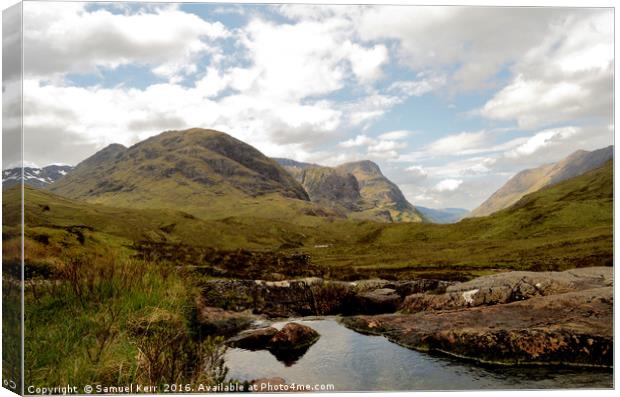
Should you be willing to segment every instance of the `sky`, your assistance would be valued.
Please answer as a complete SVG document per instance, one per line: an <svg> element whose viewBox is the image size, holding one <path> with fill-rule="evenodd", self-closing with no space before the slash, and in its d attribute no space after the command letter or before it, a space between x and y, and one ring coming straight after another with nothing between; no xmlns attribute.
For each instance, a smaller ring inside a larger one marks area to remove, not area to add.
<svg viewBox="0 0 620 397"><path fill-rule="evenodd" d="M28 2L24 4L24 107L25 163L42 166L53 163L76 164L111 143L130 145L166 130L199 127L220 130L254 146L267 155L326 165L369 159L378 163L386 176L397 183L412 204L436 208L457 207L473 210L518 171L559 160L578 149L592 150L613 144L613 13L612 9L384 6L350 6L196 4L60 3Z"/></svg>

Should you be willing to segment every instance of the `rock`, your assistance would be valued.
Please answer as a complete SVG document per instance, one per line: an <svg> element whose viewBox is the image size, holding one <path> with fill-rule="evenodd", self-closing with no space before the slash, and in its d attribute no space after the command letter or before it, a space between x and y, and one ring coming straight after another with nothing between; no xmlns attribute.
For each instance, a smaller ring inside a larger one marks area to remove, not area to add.
<svg viewBox="0 0 620 397"><path fill-rule="evenodd" d="M310 327L301 324L293 323L288 323L276 334L272 337L268 344L268 349L276 358L287 366L291 366L297 362L320 337L320 334Z"/></svg>
<svg viewBox="0 0 620 397"><path fill-rule="evenodd" d="M388 288L381 288L372 291L360 293L355 296L355 306L351 308L354 312L370 314L391 313L396 311L402 301L402 297L394 289Z"/></svg>
<svg viewBox="0 0 620 397"><path fill-rule="evenodd" d="M419 293L434 293L432 294L444 293L448 287L455 283L446 281L433 279L419 279L417 280L405 281L397 282L394 288L395 288L399 295L404 297L412 294Z"/></svg>
<svg viewBox="0 0 620 397"><path fill-rule="evenodd" d="M214 279L203 282L203 295L204 305L235 311L248 311L273 318L319 315L382 313L395 311L404 297L411 294L421 292L441 292L451 284L443 281L422 279L406 281L370 280L362 280L354 282L328 281L314 277L301 279L273 281ZM383 296L381 292L374 291L388 289L395 292ZM398 298L398 304L394 304Z"/></svg>
<svg viewBox="0 0 620 397"><path fill-rule="evenodd" d="M404 346L419 350L440 352L481 362L515 365L540 364L605 367L613 367L613 287L604 287L544 296L536 296L526 300L489 306L467 307L443 311L424 311L411 314L393 314L373 316L364 315L346 318L342 320L345 325L357 331L375 334L383 334L391 340Z"/></svg>
<svg viewBox="0 0 620 397"><path fill-rule="evenodd" d="M320 334L310 327L296 323L288 323L270 339L268 346L269 350L296 350L309 347L313 344L320 338Z"/></svg>
<svg viewBox="0 0 620 397"><path fill-rule="evenodd" d="M319 278L307 278L296 280L268 281L258 280L209 280L204 283L204 299L210 305L239 311L250 310L257 314L263 314L271 318L286 317L339 314L342 310L342 305L348 301L348 297L354 294L352 287L343 282L326 282Z"/></svg>
<svg viewBox="0 0 620 397"><path fill-rule="evenodd" d="M473 280L448 286L445 293L437 295L421 294L413 294L406 297L402 306L403 311L410 313L428 310L440 310L487 305L501 304L523 300L538 296L546 296L569 292L609 286L613 285L613 267L593 267L589 268L575 269L562 272L534 272L518 271L502 273L477 278Z"/></svg>
<svg viewBox="0 0 620 397"><path fill-rule="evenodd" d="M227 340L226 344L230 346L250 350L259 350L267 348L267 346L272 338L279 332L275 327L262 327L264 328L253 329L242 331L236 336Z"/></svg>

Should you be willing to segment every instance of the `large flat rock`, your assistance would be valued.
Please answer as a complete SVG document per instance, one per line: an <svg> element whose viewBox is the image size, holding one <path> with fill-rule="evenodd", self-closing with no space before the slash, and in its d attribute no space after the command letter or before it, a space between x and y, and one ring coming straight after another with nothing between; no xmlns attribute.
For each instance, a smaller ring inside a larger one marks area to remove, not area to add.
<svg viewBox="0 0 620 397"><path fill-rule="evenodd" d="M613 366L613 287L603 287L563 293L556 295L538 296L522 301L487 306L469 307L439 311L422 311L412 314L361 315L342 319L345 325L357 331L384 335L396 343L419 350L441 352L482 362L507 364L511 365L544 364L609 367Z"/></svg>
<svg viewBox="0 0 620 397"><path fill-rule="evenodd" d="M555 295L563 293L612 286L613 284L613 267L591 267L558 272L534 272L518 271L502 273L477 278L473 280L448 286L444 294L430 294L418 293L407 296L401 308L403 312L413 313L428 310L442 310L454 308L501 304L524 300L538 296L544 296Z"/></svg>

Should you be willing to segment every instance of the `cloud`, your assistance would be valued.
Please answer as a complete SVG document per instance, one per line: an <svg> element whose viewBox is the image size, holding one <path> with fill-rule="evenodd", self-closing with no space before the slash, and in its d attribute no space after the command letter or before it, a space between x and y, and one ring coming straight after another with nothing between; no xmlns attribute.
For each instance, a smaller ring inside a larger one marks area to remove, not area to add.
<svg viewBox="0 0 620 397"><path fill-rule="evenodd" d="M579 129L575 127L566 127L557 129L545 130L537 133L531 137L524 143L506 153L507 157L512 158L531 155L544 148L570 138L578 133Z"/></svg>
<svg viewBox="0 0 620 397"><path fill-rule="evenodd" d="M579 15L571 15L561 21L557 21L557 26L539 44L534 46L513 66L514 74L512 81L493 96L479 111L482 116L496 120L515 120L522 128L536 128L582 118L595 118L600 121L611 120L613 112L613 91L609 88L613 86L614 69L613 14L610 10L587 11Z"/></svg>
<svg viewBox="0 0 620 397"><path fill-rule="evenodd" d="M383 133L379 135L379 139L388 140L399 140L407 138L414 134L414 132L413 131L405 130L394 130L396 131L391 131Z"/></svg>
<svg viewBox="0 0 620 397"><path fill-rule="evenodd" d="M533 128L572 120L583 117L597 117L601 119L610 119L612 112L613 97L609 89L613 84L613 70L611 66L608 70L595 72L572 79L566 78L560 81L552 81L533 78L527 79L520 74L513 82L501 90L483 106L480 112L482 116L497 120L516 120L519 126L525 128Z"/></svg>
<svg viewBox="0 0 620 397"><path fill-rule="evenodd" d="M423 73L421 78L416 80L405 80L397 81L391 84L388 89L388 92L397 93L402 95L418 97L436 90L441 87L446 83L446 76L433 76L425 77Z"/></svg>
<svg viewBox="0 0 620 397"><path fill-rule="evenodd" d="M461 132L456 134L448 135L442 138L436 140L424 147L426 152L432 155L445 155L447 154L456 155L473 150L488 146L489 137L489 133L485 131L479 131L475 132Z"/></svg>
<svg viewBox="0 0 620 397"><path fill-rule="evenodd" d="M349 59L353 73L362 84L374 81L381 77L382 73L381 67L387 62L389 57L387 49L385 45L376 45L371 48L366 48L354 43L346 43L349 53Z"/></svg>
<svg viewBox="0 0 620 397"><path fill-rule="evenodd" d="M363 40L393 39L398 42L397 50L400 62L416 71L439 70L449 74L453 89L478 89L494 84L493 78L503 68L518 60L530 49L540 43L541 38L553 30L554 26L574 11L560 8L539 8L459 7L423 7L378 6L365 9L357 19L357 29ZM581 11L580 16L589 16L588 11Z"/></svg>
<svg viewBox="0 0 620 397"><path fill-rule="evenodd" d="M373 159L393 159L399 157L399 152L398 151L407 147L407 143L398 140L403 138L404 131L396 131L391 133L391 135L396 136L396 139L389 139L390 134L387 134L388 140L385 133L376 138L370 137L366 135L362 134L348 140L339 143L339 146L343 148L365 148L367 157Z"/></svg>
<svg viewBox="0 0 620 397"><path fill-rule="evenodd" d="M463 182L463 180L457 179L444 179L435 185L435 190L439 192L450 191L454 191L459 188L459 187Z"/></svg>
<svg viewBox="0 0 620 397"><path fill-rule="evenodd" d="M84 3L46 3L24 3L24 68L27 76L50 77L57 74L76 73L94 73L99 68L113 69L123 65L135 64L152 66L154 73L169 78L195 72L194 65L197 57L212 50L208 42L228 36L228 30L219 22L209 23L195 15L179 11L176 6L165 5L153 7L134 13L117 14L104 9L89 10Z"/></svg>
<svg viewBox="0 0 620 397"><path fill-rule="evenodd" d="M407 180L410 182L414 181L416 182L424 180L428 178L428 172L424 167L415 165L404 168L407 173Z"/></svg>
<svg viewBox="0 0 620 397"><path fill-rule="evenodd" d="M369 137L365 135L358 135L355 137L340 143L339 146L346 148L358 147L367 146L372 144L376 141L374 139Z"/></svg>

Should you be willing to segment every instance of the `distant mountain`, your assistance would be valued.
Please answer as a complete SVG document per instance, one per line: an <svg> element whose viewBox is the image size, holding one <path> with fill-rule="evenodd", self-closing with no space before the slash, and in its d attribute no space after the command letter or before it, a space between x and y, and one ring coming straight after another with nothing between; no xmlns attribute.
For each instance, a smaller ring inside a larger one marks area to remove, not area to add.
<svg viewBox="0 0 620 397"><path fill-rule="evenodd" d="M275 161L265 156L255 148L222 132L195 128L183 131L168 131L126 148L121 145L111 145L80 163L69 175L50 186L50 191L69 198L127 208L172 208L210 219L222 218L241 214L265 217L285 217L297 214L322 214L322 209L311 203L307 194L301 185Z"/></svg>
<svg viewBox="0 0 620 397"><path fill-rule="evenodd" d="M368 160L343 164L337 167L326 167L314 164L297 162L293 160L278 158L278 162L301 183L312 201L339 211L352 218L392 222L421 222L425 220L415 207L408 202L396 184L385 177L376 163Z"/></svg>
<svg viewBox="0 0 620 397"><path fill-rule="evenodd" d="M357 179L360 189L360 194L366 206L371 206L365 211L372 213L387 213L392 220L398 222L423 222L424 218L411 203L408 202L397 185L392 182L383 175L378 165L373 162L368 160L348 163L335 167L338 171L350 173Z"/></svg>
<svg viewBox="0 0 620 397"><path fill-rule="evenodd" d="M33 187L42 188L56 181L61 178L73 169L73 166L63 165L51 165L42 168L24 167L24 182L25 184ZM18 184L21 178L21 168L13 168L2 171L2 185L3 189L9 188Z"/></svg>
<svg viewBox="0 0 620 397"><path fill-rule="evenodd" d="M557 163L548 164L537 168L525 170L512 177L508 182L477 208L470 213L469 217L485 216L506 208L514 204L527 194L534 192L542 188L583 174L601 166L613 157L613 145L590 152L582 150L577 151Z"/></svg>
<svg viewBox="0 0 620 397"><path fill-rule="evenodd" d="M465 217L470 211L465 209L459 208L450 208L436 209L418 206L415 208L428 220L433 223L446 224L453 223L457 222Z"/></svg>
<svg viewBox="0 0 620 397"><path fill-rule="evenodd" d="M363 203L358 182L354 175L333 168L316 166L318 167L309 167L303 170L300 175L300 181L312 201L327 206L338 207L340 206L349 211L359 211L363 208Z"/></svg>
<svg viewBox="0 0 620 397"><path fill-rule="evenodd" d="M304 170L312 168L321 167L320 165L311 163L299 162L294 160L283 158L272 158L277 162L299 182L301 183L302 174Z"/></svg>

